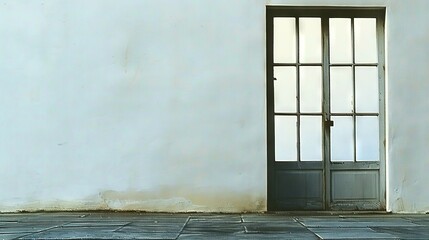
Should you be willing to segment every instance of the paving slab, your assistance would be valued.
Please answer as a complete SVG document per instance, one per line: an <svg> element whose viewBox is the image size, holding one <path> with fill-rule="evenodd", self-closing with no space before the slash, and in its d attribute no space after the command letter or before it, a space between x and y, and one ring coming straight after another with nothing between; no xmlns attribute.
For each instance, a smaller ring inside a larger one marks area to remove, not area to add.
<svg viewBox="0 0 429 240"><path fill-rule="evenodd" d="M124 226L131 223L132 222L126 221L81 221L77 222L72 222L66 223L61 226L66 227L92 227L115 226L117 227Z"/></svg>
<svg viewBox="0 0 429 240"><path fill-rule="evenodd" d="M316 235L308 231L309 232L302 233L304 232L293 232L289 233L281 232L276 233L272 232L260 233L253 234L255 233L249 233L238 235L237 234L237 239L280 239L284 240L285 239L290 240L294 239L301 240L307 239L311 240L315 239L319 239Z"/></svg>
<svg viewBox="0 0 429 240"><path fill-rule="evenodd" d="M0 214L0 222L14 222L21 221L27 218L29 217L27 216L21 216L18 214L5 214L7 215L3 214Z"/></svg>
<svg viewBox="0 0 429 240"><path fill-rule="evenodd" d="M168 225L148 226L142 226L128 225L116 230L116 232L129 233L143 233L141 234L150 233L164 233L162 232L169 233L173 233L177 234L182 230L182 226Z"/></svg>
<svg viewBox="0 0 429 240"><path fill-rule="evenodd" d="M390 234L381 232L377 232L369 228L341 228L343 229L335 228L309 228L309 230L313 232L321 239L398 239L395 236Z"/></svg>
<svg viewBox="0 0 429 240"><path fill-rule="evenodd" d="M335 221L327 221L323 222L319 221L302 221L302 224L307 227L312 228L327 228L331 227L340 228L346 228L363 227L361 228L368 227L383 227L383 226L387 227L391 226L402 227L417 227L418 225L414 223L407 221L369 221L365 222L355 221L339 221L333 220Z"/></svg>
<svg viewBox="0 0 429 240"><path fill-rule="evenodd" d="M197 233L229 233L227 234L234 233L243 233L245 230L242 224L238 223L207 223L203 224L199 223L192 223L190 222L183 228L182 233L186 234Z"/></svg>
<svg viewBox="0 0 429 240"><path fill-rule="evenodd" d="M22 225L16 225L18 226L2 227L0 229L0 234L11 234L28 233L32 233L39 232L45 230L51 229L57 227L56 225L50 226L42 226L26 225L28 226Z"/></svg>
<svg viewBox="0 0 429 240"><path fill-rule="evenodd" d="M240 215L198 215L194 216L191 216L190 221L197 222L213 222L232 223L241 223L242 221L242 219Z"/></svg>
<svg viewBox="0 0 429 240"><path fill-rule="evenodd" d="M429 217L428 219L424 219L418 218L416 219L409 220L413 223L421 226L429 226Z"/></svg>
<svg viewBox="0 0 429 240"><path fill-rule="evenodd" d="M27 234L20 233L16 234L16 233L14 234L0 234L0 240L10 240L18 238Z"/></svg>
<svg viewBox="0 0 429 240"><path fill-rule="evenodd" d="M298 223L295 222L291 223L285 222L287 223L244 223L245 232L248 233L303 233L308 232L308 230Z"/></svg>
<svg viewBox="0 0 429 240"><path fill-rule="evenodd" d="M245 214L240 218L242 218L242 222L283 222L296 222L296 220L292 217L288 216L270 215L266 215L260 214L256 215L250 214Z"/></svg>
<svg viewBox="0 0 429 240"><path fill-rule="evenodd" d="M185 233L179 235L178 240L195 240L208 239L219 240L217 239L224 240L229 240L244 239L239 237L239 236L240 235L228 233Z"/></svg>
<svg viewBox="0 0 429 240"><path fill-rule="evenodd" d="M15 221L11 221L9 222L0 222L0 228L5 227L13 226L19 222Z"/></svg>
<svg viewBox="0 0 429 240"><path fill-rule="evenodd" d="M417 227L403 227L399 228L395 227L377 227L371 228L375 231L378 232L387 233L395 236L401 239L429 239L429 227L427 226L421 226Z"/></svg>
<svg viewBox="0 0 429 240"><path fill-rule="evenodd" d="M158 233L146 233L120 232L115 232L114 229L103 227L71 227L67 228L59 228L39 233L28 235L18 239L176 239L179 233L172 233L166 232Z"/></svg>
<svg viewBox="0 0 429 240"><path fill-rule="evenodd" d="M0 214L0 239L123 239L259 239L429 239L429 215L368 214L364 215L347 214L339 215L329 215L317 214L312 216L309 212L302 215L284 214L198 214L193 213L185 214L177 214L129 212L61 212L53 213Z"/></svg>
<svg viewBox="0 0 429 240"><path fill-rule="evenodd" d="M305 240L303 239L313 240L320 239L312 233L304 234L296 233L292 234L284 233L278 233L256 234L247 234L243 233L235 234L207 234L201 233L199 234L182 234L177 238L180 240L186 240L191 239L189 240L214 239L229 240L246 239L253 240L268 239L272 239L279 240L277 239L288 240Z"/></svg>
<svg viewBox="0 0 429 240"><path fill-rule="evenodd" d="M90 222L91 221L121 221L136 222L140 222L144 224L147 223L173 223L182 224L186 222L189 217L189 215L182 215L178 216L170 215L155 215L151 214L147 215L141 214L137 214L133 216L129 214L125 215L121 215L117 214L110 216L101 215L97 214L98 215L89 215L84 218L79 219L74 221Z"/></svg>

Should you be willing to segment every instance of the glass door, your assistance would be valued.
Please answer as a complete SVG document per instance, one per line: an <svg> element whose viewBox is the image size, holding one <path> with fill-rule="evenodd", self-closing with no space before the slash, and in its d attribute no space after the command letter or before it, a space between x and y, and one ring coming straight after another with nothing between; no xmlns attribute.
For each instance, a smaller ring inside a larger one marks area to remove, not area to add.
<svg viewBox="0 0 429 240"><path fill-rule="evenodd" d="M384 148L380 140L384 134L384 98L383 41L383 10L356 10L338 11L338 9L312 9L308 11L292 8L267 8L267 86L268 166L268 210L345 209L384 209Z"/></svg>

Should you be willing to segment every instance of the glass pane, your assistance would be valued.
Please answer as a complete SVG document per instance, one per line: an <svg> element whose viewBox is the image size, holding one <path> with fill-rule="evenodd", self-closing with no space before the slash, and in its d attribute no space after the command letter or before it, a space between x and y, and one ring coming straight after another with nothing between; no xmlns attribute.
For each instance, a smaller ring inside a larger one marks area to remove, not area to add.
<svg viewBox="0 0 429 240"><path fill-rule="evenodd" d="M379 161L379 124L378 117L372 116L366 116L364 117L357 117L356 122L356 139L357 161Z"/></svg>
<svg viewBox="0 0 429 240"><path fill-rule="evenodd" d="M296 101L297 97L296 84L296 67L274 67L274 77L278 80L274 80L274 106L275 112L296 112Z"/></svg>
<svg viewBox="0 0 429 240"><path fill-rule="evenodd" d="M297 124L297 117L293 116L275 116L275 161L297 161L297 130L296 128Z"/></svg>
<svg viewBox="0 0 429 240"><path fill-rule="evenodd" d="M329 20L330 54L330 63L352 63L352 50L351 27L351 18L330 18Z"/></svg>
<svg viewBox="0 0 429 240"><path fill-rule="evenodd" d="M355 50L355 63L377 63L377 52L376 29L376 18L355 18L354 21Z"/></svg>
<svg viewBox="0 0 429 240"><path fill-rule="evenodd" d="M353 121L353 117L340 117L336 116L331 118L331 120L334 121L334 125L331 129L331 161L354 161L354 136Z"/></svg>
<svg viewBox="0 0 429 240"><path fill-rule="evenodd" d="M299 18L299 45L300 63L320 63L321 61L322 43L321 32L321 18Z"/></svg>
<svg viewBox="0 0 429 240"><path fill-rule="evenodd" d="M308 67L300 67L300 112L315 112L320 113L322 105L322 68L317 66L312 66Z"/></svg>
<svg viewBox="0 0 429 240"><path fill-rule="evenodd" d="M356 112L361 112L361 113L365 112L378 113L379 107L379 99L378 76L378 71L377 67L355 67L355 75L356 107Z"/></svg>
<svg viewBox="0 0 429 240"><path fill-rule="evenodd" d="M316 116L301 117L300 127L301 127L300 137L301 157L301 161L322 161L322 117Z"/></svg>
<svg viewBox="0 0 429 240"><path fill-rule="evenodd" d="M331 112L336 113L349 113L353 112L353 84L352 67L330 67L330 88Z"/></svg>
<svg viewBox="0 0 429 240"><path fill-rule="evenodd" d="M274 18L274 47L273 45L274 51L274 63L296 63L296 37L295 18Z"/></svg>

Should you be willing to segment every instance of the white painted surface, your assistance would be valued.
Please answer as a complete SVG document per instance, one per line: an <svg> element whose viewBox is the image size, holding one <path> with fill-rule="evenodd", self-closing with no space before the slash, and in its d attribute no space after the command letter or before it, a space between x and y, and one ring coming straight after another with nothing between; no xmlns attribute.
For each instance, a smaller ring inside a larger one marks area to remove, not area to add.
<svg viewBox="0 0 429 240"><path fill-rule="evenodd" d="M0 5L0 139L0 211L51 209L130 209L161 211L260 211L266 208L265 46L265 4L263 0L208 0L82 1L19 1L1 0ZM404 1L372 0L308 0L272 0L265 3L275 5L318 5L387 6L387 140L388 210L396 212L429 212L429 193L427 189L429 162L429 137L427 93L429 89L429 18L426 12L429 2L424 0Z"/></svg>
<svg viewBox="0 0 429 240"><path fill-rule="evenodd" d="M174 1L0 1L0 72L1 76L0 127L0 211L24 209L65 209L107 208L176 211L196 210L209 211L265 210L266 189L264 31L264 5L254 1L202 1L196 0Z"/></svg>
<svg viewBox="0 0 429 240"><path fill-rule="evenodd" d="M388 55L388 65L387 69L388 77L388 122L388 158L389 191L390 209L394 212L429 212L429 193L428 189L429 179L429 150L428 146L429 140L429 127L428 123L429 117L429 103L428 99L429 85L429 16L426 12L429 8L429 1L420 0L411 2L399 1L392 1L388 10L388 31L387 35Z"/></svg>

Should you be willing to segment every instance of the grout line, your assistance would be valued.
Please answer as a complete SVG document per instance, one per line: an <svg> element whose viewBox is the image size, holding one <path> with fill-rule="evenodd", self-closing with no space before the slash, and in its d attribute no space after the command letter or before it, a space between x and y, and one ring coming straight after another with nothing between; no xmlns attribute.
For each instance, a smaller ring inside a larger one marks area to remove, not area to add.
<svg viewBox="0 0 429 240"><path fill-rule="evenodd" d="M13 239L13 240L18 239L20 239L24 237L30 236L34 234L38 234L41 233L46 232L53 229L62 227L67 224L71 223L73 222L67 222L60 225L58 225L51 227L50 227L37 231L30 233L14 238Z"/></svg>
<svg viewBox="0 0 429 240"><path fill-rule="evenodd" d="M61 228L68 224L73 223L73 221L67 221L62 224L53 226L54 227L49 227L41 230L26 234L23 235L16 238L13 238L13 240L18 239L20 239L24 237L30 236L34 234L37 234L49 231L50 230L57 228ZM80 216L78 217L80 218L84 218L90 215L91 214L84 214ZM37 216L48 215L50 214L36 214L33 216ZM26 220L30 217L26 217L22 220ZM22 223L22 221L17 221L20 223Z"/></svg>
<svg viewBox="0 0 429 240"><path fill-rule="evenodd" d="M188 216L187 220L185 222L177 235L178 236L174 239L178 239L179 237L182 233L184 229L190 220L191 216Z"/></svg>
<svg viewBox="0 0 429 240"><path fill-rule="evenodd" d="M240 222L244 230L244 233L248 233L247 225L246 227L244 224L244 222L243 215L240 215Z"/></svg>
<svg viewBox="0 0 429 240"><path fill-rule="evenodd" d="M293 217L294 220L308 231L315 235L318 239L322 239L321 237L314 232L310 230L300 221L299 221L297 217Z"/></svg>
<svg viewBox="0 0 429 240"><path fill-rule="evenodd" d="M112 231L114 232L118 231L122 229L126 226L130 225L132 222L129 222L121 226L114 230Z"/></svg>

